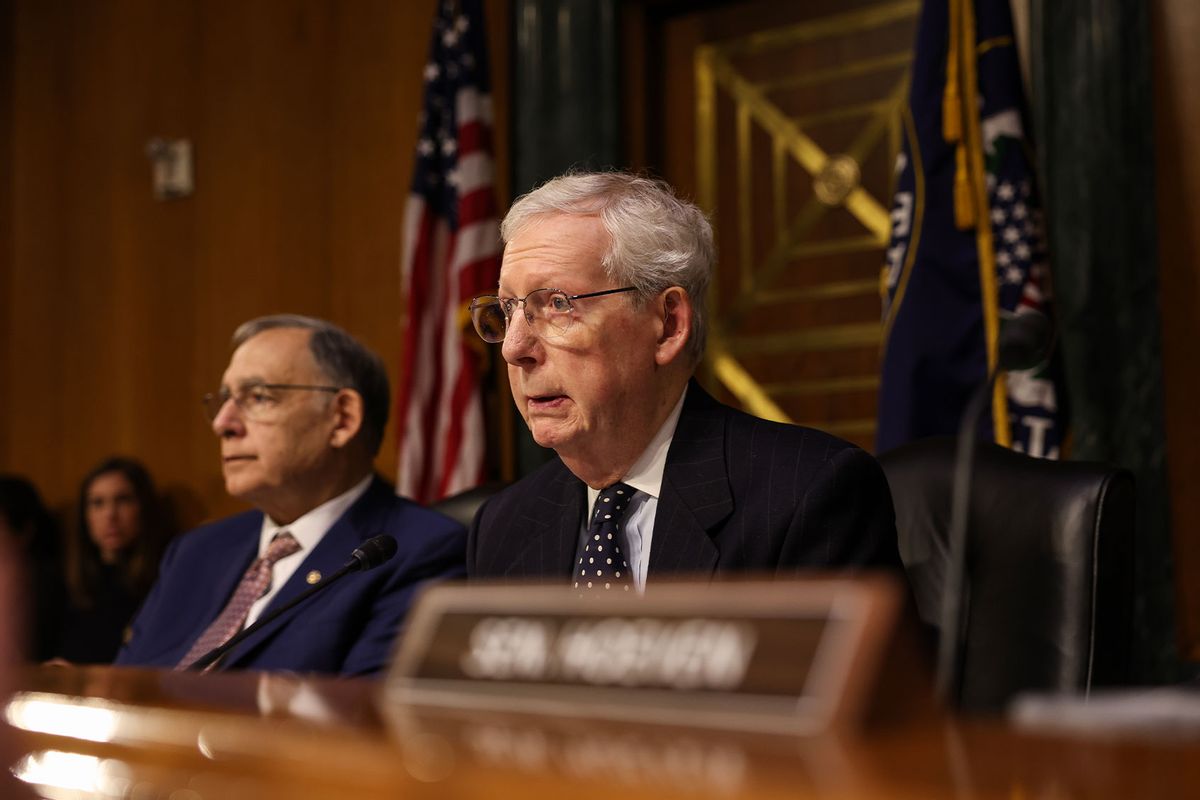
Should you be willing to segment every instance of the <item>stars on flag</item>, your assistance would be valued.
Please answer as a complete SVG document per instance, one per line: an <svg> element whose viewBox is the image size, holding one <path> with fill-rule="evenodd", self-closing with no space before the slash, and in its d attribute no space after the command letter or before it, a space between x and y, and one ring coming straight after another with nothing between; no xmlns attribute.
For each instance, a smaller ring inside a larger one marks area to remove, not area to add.
<svg viewBox="0 0 1200 800"><path fill-rule="evenodd" d="M998 279L1003 286L1020 287L1026 283L1035 268L1040 268L1044 257L1041 230L1036 210L1030 207L1031 186L1029 181L1012 181L989 174L987 182L991 208L990 217L993 229L993 238Z"/></svg>
<svg viewBox="0 0 1200 800"><path fill-rule="evenodd" d="M475 36L468 16L459 12L459 3L444 4L435 26L435 33L428 61L423 70L425 85L424 107L418 119L417 167L413 181L440 210L443 216L456 225L456 189L460 184L457 170L459 157L457 103L460 91L474 87L479 80L480 68L472 41Z"/></svg>

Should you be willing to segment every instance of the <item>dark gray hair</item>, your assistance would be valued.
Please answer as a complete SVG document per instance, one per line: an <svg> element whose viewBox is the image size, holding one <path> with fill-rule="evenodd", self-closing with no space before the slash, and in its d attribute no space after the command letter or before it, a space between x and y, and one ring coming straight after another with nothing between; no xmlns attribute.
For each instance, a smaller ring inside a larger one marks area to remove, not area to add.
<svg viewBox="0 0 1200 800"><path fill-rule="evenodd" d="M370 454L377 453L382 442L390 410L390 391L385 367L378 356L341 328L325 320L296 314L276 314L253 319L240 325L233 335L232 344L235 349L254 336L267 330L279 328L292 328L312 331L309 345L314 361L327 378L341 388L352 388L363 397L364 413L363 428L359 435L368 446Z"/></svg>
<svg viewBox="0 0 1200 800"><path fill-rule="evenodd" d="M516 200L501 224L501 236L505 245L531 223L551 214L598 216L610 238L610 248L601 261L607 276L619 285L635 286L640 304L672 286L681 286L692 301L693 317L687 351L693 366L702 359L707 335L706 298L716 259L711 224L697 205L678 197L665 181L622 172L570 173L554 178Z"/></svg>

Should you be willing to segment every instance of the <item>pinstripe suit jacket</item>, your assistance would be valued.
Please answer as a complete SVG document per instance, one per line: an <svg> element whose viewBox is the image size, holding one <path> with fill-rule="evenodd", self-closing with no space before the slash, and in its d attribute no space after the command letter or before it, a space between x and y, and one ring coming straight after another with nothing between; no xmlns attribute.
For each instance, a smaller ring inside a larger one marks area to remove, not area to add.
<svg viewBox="0 0 1200 800"><path fill-rule="evenodd" d="M668 453L652 538L648 578L669 573L712 578L747 572L780 575L808 568L832 569L878 567L901 570L892 502L885 476L873 457L855 446L817 430L761 420L717 402L692 381ZM476 515L468 539L468 573L471 578L568 580L586 510L586 486L557 458L490 498Z"/></svg>

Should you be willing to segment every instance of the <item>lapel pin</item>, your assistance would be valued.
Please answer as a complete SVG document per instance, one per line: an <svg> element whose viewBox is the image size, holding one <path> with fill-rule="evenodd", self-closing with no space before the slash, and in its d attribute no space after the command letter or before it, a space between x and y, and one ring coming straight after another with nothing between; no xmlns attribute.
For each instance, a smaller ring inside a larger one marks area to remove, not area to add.
<svg viewBox="0 0 1200 800"><path fill-rule="evenodd" d="M318 583L322 577L321 572L317 570L313 570L307 573L306 582L311 585Z"/></svg>

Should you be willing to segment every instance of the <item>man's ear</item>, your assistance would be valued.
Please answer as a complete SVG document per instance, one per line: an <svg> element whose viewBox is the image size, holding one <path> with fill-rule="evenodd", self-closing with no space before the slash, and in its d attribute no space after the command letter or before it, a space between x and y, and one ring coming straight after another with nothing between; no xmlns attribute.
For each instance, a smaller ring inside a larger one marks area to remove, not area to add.
<svg viewBox="0 0 1200 800"><path fill-rule="evenodd" d="M336 448L341 448L354 439L362 427L364 418L364 405L362 396L356 391L352 389L341 389L334 397L332 406L335 416L333 429L330 435L330 444Z"/></svg>
<svg viewBox="0 0 1200 800"><path fill-rule="evenodd" d="M675 361L683 351L691 335L693 308L687 293L680 286L671 286L660 295L657 305L662 315L662 326L655 353L656 363L660 366L665 366Z"/></svg>

